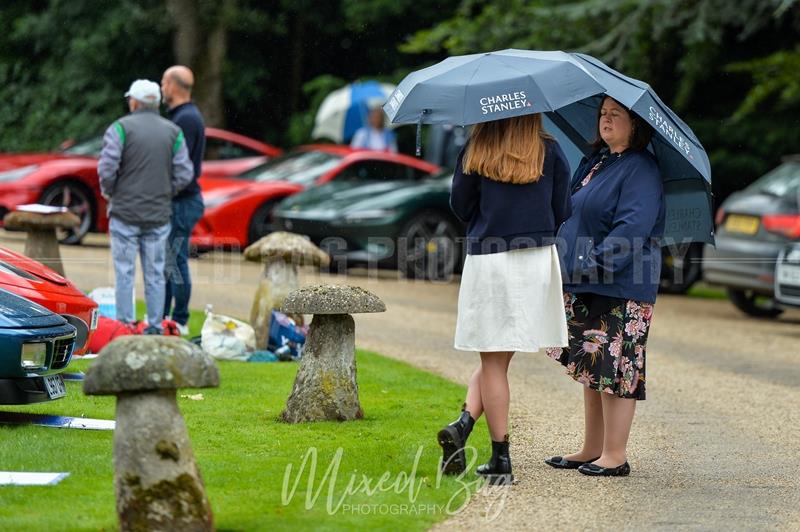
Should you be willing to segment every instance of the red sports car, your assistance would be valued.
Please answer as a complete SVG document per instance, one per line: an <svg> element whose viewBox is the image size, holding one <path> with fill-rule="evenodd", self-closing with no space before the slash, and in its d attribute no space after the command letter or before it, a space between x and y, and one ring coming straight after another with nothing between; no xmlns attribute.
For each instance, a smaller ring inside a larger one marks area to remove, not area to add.
<svg viewBox="0 0 800 532"><path fill-rule="evenodd" d="M0 246L0 287L36 303L63 317L76 328L75 354L83 354L88 346L92 335L97 326L98 312L98 305L66 279L51 269L36 261L6 248Z"/></svg>
<svg viewBox="0 0 800 532"><path fill-rule="evenodd" d="M0 155L0 220L9 211L22 204L37 203L67 207L81 218L81 225L74 230L59 235L61 242L71 244L79 243L89 231L106 232L108 225L106 201L101 197L97 172L97 161L102 145L102 137L96 137L56 153L10 154ZM275 147L241 135L214 128L206 128L206 151L200 184L204 191L231 184L229 176L238 174L280 154L281 150Z"/></svg>
<svg viewBox="0 0 800 532"><path fill-rule="evenodd" d="M346 179L356 181L387 179L400 179L404 177L425 176L438 172L440 167L416 158L400 154L354 149L337 145L310 145L300 147L290 153L267 162L237 176L226 186L204 191L205 215L195 227L191 241L194 246L201 249L216 247L242 248L271 231L271 212L278 202L288 196L331 181Z"/></svg>

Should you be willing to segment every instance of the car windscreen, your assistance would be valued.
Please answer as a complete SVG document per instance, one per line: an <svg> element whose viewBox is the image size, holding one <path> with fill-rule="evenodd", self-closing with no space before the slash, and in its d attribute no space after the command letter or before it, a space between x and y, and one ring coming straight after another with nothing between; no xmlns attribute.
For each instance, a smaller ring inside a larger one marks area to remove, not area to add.
<svg viewBox="0 0 800 532"><path fill-rule="evenodd" d="M773 196L780 197L796 196L800 190L800 162L786 162L769 172L747 187L747 191L754 193L761 193Z"/></svg>
<svg viewBox="0 0 800 532"><path fill-rule="evenodd" d="M271 160L239 175L238 178L256 181L285 181L305 185L312 183L318 178L339 164L341 157L337 155L321 151L304 151L291 153Z"/></svg>
<svg viewBox="0 0 800 532"><path fill-rule="evenodd" d="M103 136L97 136L78 143L64 150L63 153L72 155L85 156L99 157L102 148Z"/></svg>

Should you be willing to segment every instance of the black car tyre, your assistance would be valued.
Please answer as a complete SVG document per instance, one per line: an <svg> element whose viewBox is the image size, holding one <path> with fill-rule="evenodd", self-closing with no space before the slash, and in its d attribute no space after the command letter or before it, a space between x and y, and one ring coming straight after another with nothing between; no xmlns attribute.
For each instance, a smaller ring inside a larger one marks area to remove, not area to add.
<svg viewBox="0 0 800 532"><path fill-rule="evenodd" d="M40 200L42 204L54 206L65 207L79 217L81 222L78 227L68 230L57 230L58 241L63 244L74 245L80 244L82 240L90 230L93 224L95 208L91 192L81 183L66 180L50 185L43 193Z"/></svg>
<svg viewBox="0 0 800 532"><path fill-rule="evenodd" d="M272 212L279 200L272 200L264 203L257 209L250 220L248 227L248 245L252 244L261 238L275 230L272 217Z"/></svg>
<svg viewBox="0 0 800 532"><path fill-rule="evenodd" d="M426 210L416 214L405 223L399 234L397 245L398 268L404 273L407 278L440 281L449 281L453 274L461 270L463 259L463 248L460 241L462 232L456 222L450 217L438 211Z"/></svg>
<svg viewBox="0 0 800 532"><path fill-rule="evenodd" d="M675 257L671 256L667 247L662 248L662 265L660 285L660 292L670 294L684 294L702 277L702 269L701 265L703 244L692 243L682 257Z"/></svg>
<svg viewBox="0 0 800 532"><path fill-rule="evenodd" d="M784 313L783 309L776 307L774 299L757 294L751 291L731 289L728 289L728 296L730 300L737 309L753 317L766 318L774 318Z"/></svg>

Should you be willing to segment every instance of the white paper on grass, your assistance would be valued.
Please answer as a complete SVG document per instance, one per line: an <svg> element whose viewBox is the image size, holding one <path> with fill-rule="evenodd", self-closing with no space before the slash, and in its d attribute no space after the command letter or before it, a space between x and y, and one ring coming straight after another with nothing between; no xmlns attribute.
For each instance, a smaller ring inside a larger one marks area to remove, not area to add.
<svg viewBox="0 0 800 532"><path fill-rule="evenodd" d="M0 471L0 485L29 486L33 486L54 485L58 483L70 474L65 472L59 473L44 473L16 472L6 472Z"/></svg>
<svg viewBox="0 0 800 532"><path fill-rule="evenodd" d="M20 211L43 214L52 214L65 212L68 210L66 207L58 206L54 206L39 204L24 204L16 207L16 210Z"/></svg>
<svg viewBox="0 0 800 532"><path fill-rule="evenodd" d="M93 430L115 430L115 421L111 420L105 420L85 418L65 418L70 420L62 426L65 428Z"/></svg>

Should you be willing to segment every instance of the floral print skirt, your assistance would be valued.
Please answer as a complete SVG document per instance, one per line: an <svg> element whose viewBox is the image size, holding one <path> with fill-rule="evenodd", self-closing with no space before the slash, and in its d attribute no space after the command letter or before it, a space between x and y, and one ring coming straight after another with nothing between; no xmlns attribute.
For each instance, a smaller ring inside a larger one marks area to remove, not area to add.
<svg viewBox="0 0 800 532"><path fill-rule="evenodd" d="M547 349L547 355L566 366L567 374L577 381L592 389L626 398L645 400L645 354L647 337L653 314L653 304L628 300L597 316L591 317L587 306L574 294L567 292L564 296L569 335L569 347Z"/></svg>

